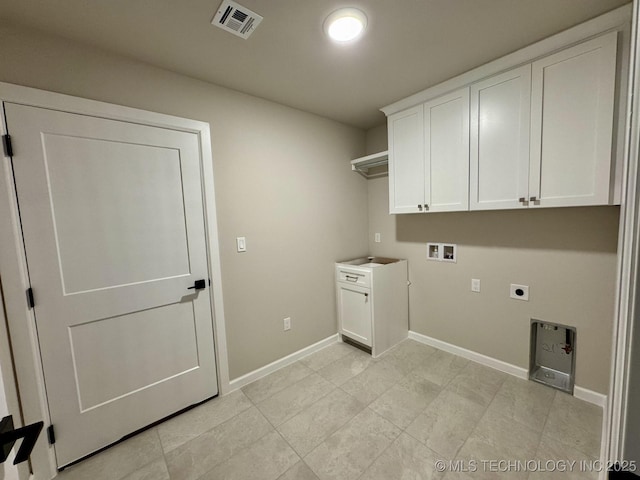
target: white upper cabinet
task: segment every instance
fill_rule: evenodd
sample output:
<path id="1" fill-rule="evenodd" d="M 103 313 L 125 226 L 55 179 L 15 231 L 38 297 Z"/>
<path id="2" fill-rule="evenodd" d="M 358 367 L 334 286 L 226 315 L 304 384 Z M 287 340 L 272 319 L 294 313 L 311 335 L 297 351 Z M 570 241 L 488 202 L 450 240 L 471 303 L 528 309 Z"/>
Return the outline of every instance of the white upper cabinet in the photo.
<path id="1" fill-rule="evenodd" d="M 432 211 L 456 211 L 468 209 L 469 107 L 468 87 L 390 116 L 388 120 L 389 156 L 390 213 L 416 213 Z"/>
<path id="2" fill-rule="evenodd" d="M 469 206 L 469 192 L 468 188 L 469 168 L 469 89 L 465 88 L 428 102 L 424 104 L 425 150 L 425 205 L 422 211 L 456 211 L 467 210 Z"/>
<path id="3" fill-rule="evenodd" d="M 519 65 L 506 70 L 494 66 L 505 64 L 499 60 L 384 108 L 388 116 L 389 134 L 390 213 L 401 213 L 608 205 L 620 202 L 623 117 L 615 110 L 616 102 L 621 102 L 619 111 L 624 111 L 624 77 L 620 78 L 620 95 L 616 97 L 618 31 L 610 31 L 569 47 L 550 49 L 553 53 L 526 58 L 517 53 L 509 56 L 509 62 L 515 63 L 513 56 L 523 58 Z M 415 101 L 420 104 L 411 108 L 409 103 Z M 622 57 L 628 55 L 623 45 Z M 619 125 L 613 123 L 617 114 Z"/>
<path id="4" fill-rule="evenodd" d="M 617 32 L 612 32 L 532 63 L 532 97 L 530 173 L 529 184 L 530 206 L 546 207 L 584 205 L 601 205 L 610 203 L 612 190 L 612 152 L 616 65 Z"/>
<path id="5" fill-rule="evenodd" d="M 471 123 L 470 128 L 470 210 L 478 210 L 521 208 L 527 205 L 529 182 L 529 138 L 530 116 L 531 67 L 527 65 L 471 85 L 470 94 Z"/>
<path id="6" fill-rule="evenodd" d="M 422 210 L 425 196 L 424 133 L 424 121 L 423 106 L 420 105 L 388 117 L 389 165 L 389 191 L 390 213 L 414 213 Z"/>

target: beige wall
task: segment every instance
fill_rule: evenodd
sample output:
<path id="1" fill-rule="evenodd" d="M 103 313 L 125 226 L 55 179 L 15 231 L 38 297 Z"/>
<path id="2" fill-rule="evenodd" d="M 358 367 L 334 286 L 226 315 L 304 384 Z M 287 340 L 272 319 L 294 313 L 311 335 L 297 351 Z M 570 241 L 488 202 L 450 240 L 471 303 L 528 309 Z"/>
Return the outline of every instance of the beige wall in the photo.
<path id="1" fill-rule="evenodd" d="M 0 81 L 24 85 L 209 122 L 211 126 L 226 321 L 231 379 L 235 378 L 336 333 L 337 329 L 334 298 L 333 261 L 365 254 L 367 250 L 367 182 L 351 172 L 349 160 L 363 154 L 365 135 L 363 131 L 316 116 L 64 40 L 11 27 L 0 27 Z M 235 253 L 235 236 L 247 236 L 248 252 L 241 254 Z M 282 318 L 292 317 L 292 331 L 283 332 Z"/>
<path id="2" fill-rule="evenodd" d="M 604 394 L 608 392 L 614 304 L 617 240 L 619 207 L 605 207 L 540 209 L 533 211 L 501 211 L 388 215 L 388 177 L 368 180 L 369 194 L 369 246 L 371 254 L 409 259 L 410 276 L 410 330 L 528 369 L 530 319 L 534 318 L 577 327 L 576 385 Z M 426 242 L 456 243 L 458 260 L 455 264 L 426 260 Z M 386 149 L 386 126 L 367 131 L 367 149 L 369 153 Z M 508 298 L 510 283 L 529 285 L 531 301 L 525 302 Z M 471 278 L 481 279 L 481 293 L 471 293 Z M 372 242 L 376 232 L 381 233 L 381 243 Z"/>
<path id="3" fill-rule="evenodd" d="M 350 171 L 349 160 L 362 154 L 366 145 L 367 154 L 386 149 L 386 127 L 362 131 L 279 105 L 36 32 L 2 26 L 0 36 L 0 80 L 205 121 L 211 124 L 231 379 L 237 377 L 324 338 L 336 332 L 333 261 L 367 253 L 408 258 L 412 283 L 410 303 L 411 330 L 526 368 L 528 363 L 528 333 L 530 317 L 577 326 L 577 385 L 603 393 L 607 392 L 614 293 L 618 208 L 611 207 L 389 216 L 387 177 L 367 181 Z M 442 264 L 425 260 L 426 241 L 458 243 L 458 264 Z M 508 299 L 509 283 L 529 284 L 531 290 L 529 303 Z M 235 236 L 247 236 L 248 253 L 235 254 Z M 470 278 L 481 278 L 482 293 L 470 293 Z M 282 331 L 282 317 L 292 316 L 292 331 Z M 374 232 L 382 233 L 382 243 L 373 243 Z"/>
<path id="4" fill-rule="evenodd" d="M 371 154 L 387 150 L 388 148 L 387 131 L 387 127 L 386 123 L 376 127 L 372 128 L 366 131 L 366 153 Z"/>

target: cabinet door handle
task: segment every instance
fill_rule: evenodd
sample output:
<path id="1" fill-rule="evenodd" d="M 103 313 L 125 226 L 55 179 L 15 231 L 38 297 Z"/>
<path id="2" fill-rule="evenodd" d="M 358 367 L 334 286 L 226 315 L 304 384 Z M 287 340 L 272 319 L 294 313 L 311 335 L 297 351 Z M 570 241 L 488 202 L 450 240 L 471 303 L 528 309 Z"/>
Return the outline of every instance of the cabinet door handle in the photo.
<path id="1" fill-rule="evenodd" d="M 526 201 L 526 197 L 521 197 L 517 200 L 521 203 L 526 203 L 527 199 Z"/>
<path id="2" fill-rule="evenodd" d="M 369 294 L 368 293 L 364 293 L 365 299 L 367 298 Z"/>
<path id="3" fill-rule="evenodd" d="M 424 210 L 427 211 L 429 210 L 429 206 L 428 204 L 424 204 Z"/>
<path id="4" fill-rule="evenodd" d="M 530 197 L 530 201 L 533 202 L 537 201 L 537 198 L 535 196 L 531 196 L 533 197 Z"/>
<path id="5" fill-rule="evenodd" d="M 417 205 L 419 211 L 422 211 L 422 205 L 420 204 Z"/>
<path id="6" fill-rule="evenodd" d="M 358 281 L 358 277 L 349 275 L 347 275 L 345 276 L 347 281 L 357 282 Z"/>

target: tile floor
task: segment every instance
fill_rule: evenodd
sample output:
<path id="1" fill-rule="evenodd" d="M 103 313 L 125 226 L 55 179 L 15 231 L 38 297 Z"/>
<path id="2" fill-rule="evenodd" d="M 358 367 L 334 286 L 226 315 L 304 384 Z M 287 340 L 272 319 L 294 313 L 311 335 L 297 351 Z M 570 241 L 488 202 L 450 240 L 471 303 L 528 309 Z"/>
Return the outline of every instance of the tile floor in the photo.
<path id="1" fill-rule="evenodd" d="M 520 465 L 565 468 L 553 461 L 593 462 L 599 455 L 602 409 L 538 384 L 521 380 L 409 339 L 375 361 L 369 355 L 343 342 L 330 346 L 226 396 L 215 399 L 136 436 L 59 474 L 59 480 L 211 480 L 234 479 L 277 480 L 348 480 L 528 478 L 532 480 L 552 478 L 598 478 L 575 465 L 571 473 L 514 471 Z M 437 471 L 436 460 L 445 460 L 445 472 Z"/>

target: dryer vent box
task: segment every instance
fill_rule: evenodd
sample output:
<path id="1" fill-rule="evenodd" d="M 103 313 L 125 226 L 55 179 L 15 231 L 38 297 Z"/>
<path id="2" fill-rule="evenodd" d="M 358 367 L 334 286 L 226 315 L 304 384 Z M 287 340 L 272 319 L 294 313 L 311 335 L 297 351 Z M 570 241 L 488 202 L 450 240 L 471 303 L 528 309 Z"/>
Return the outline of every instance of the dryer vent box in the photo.
<path id="1" fill-rule="evenodd" d="M 575 328 L 532 319 L 531 324 L 530 362 L 529 379 L 573 395 L 575 370 L 576 332 Z"/>
<path id="2" fill-rule="evenodd" d="M 253 32 L 263 19 L 263 17 L 248 9 L 230 0 L 224 0 L 218 9 L 211 22 L 214 25 L 242 38 L 247 39 Z"/>

